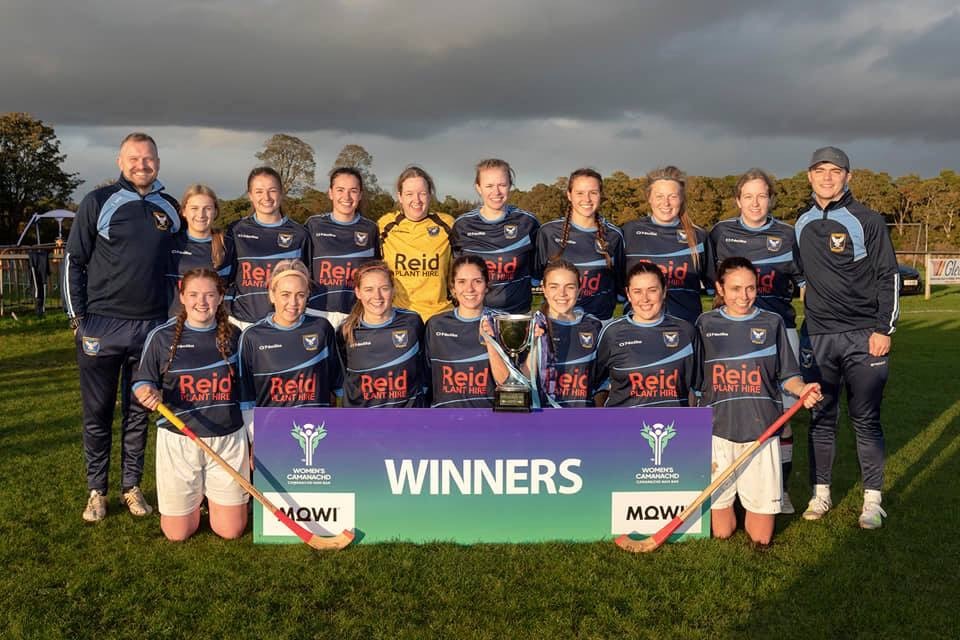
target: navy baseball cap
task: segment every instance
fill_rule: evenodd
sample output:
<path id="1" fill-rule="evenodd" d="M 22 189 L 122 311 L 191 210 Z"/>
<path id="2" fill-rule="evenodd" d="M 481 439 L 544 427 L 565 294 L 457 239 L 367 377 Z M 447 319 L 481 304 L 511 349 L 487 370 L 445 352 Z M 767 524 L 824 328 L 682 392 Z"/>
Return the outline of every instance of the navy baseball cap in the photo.
<path id="1" fill-rule="evenodd" d="M 812 156 L 808 168 L 811 169 L 817 165 L 825 162 L 829 162 L 849 172 L 850 168 L 849 159 L 845 152 L 836 147 L 830 146 L 816 149 Z"/>

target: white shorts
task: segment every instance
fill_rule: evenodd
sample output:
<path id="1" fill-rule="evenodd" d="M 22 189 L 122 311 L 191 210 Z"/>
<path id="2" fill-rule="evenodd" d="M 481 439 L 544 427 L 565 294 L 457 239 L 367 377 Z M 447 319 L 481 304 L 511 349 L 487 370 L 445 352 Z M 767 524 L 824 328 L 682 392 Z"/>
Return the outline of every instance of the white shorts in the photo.
<path id="1" fill-rule="evenodd" d="M 245 330 L 247 328 L 253 324 L 252 322 L 248 322 L 242 321 L 231 315 L 227 318 L 229 322 L 236 327 L 241 331 Z"/>
<path id="2" fill-rule="evenodd" d="M 799 337 L 797 328 L 788 328 L 786 331 L 788 340 L 793 352 L 794 360 L 798 361 L 799 355 Z M 791 408 L 798 401 L 797 397 L 783 390 L 782 394 L 783 408 L 785 411 Z M 789 422 L 784 429 L 783 434 L 786 436 L 792 435 Z"/>
<path id="3" fill-rule="evenodd" d="M 782 475 L 779 438 L 775 436 L 765 442 L 755 454 L 735 473 L 730 476 L 714 493 L 711 509 L 725 509 L 733 504 L 735 496 L 739 495 L 741 503 L 746 510 L 753 513 L 769 515 L 780 513 L 782 494 Z M 713 479 L 730 466 L 737 457 L 754 443 L 740 443 L 713 436 L 712 441 Z"/>
<path id="4" fill-rule="evenodd" d="M 157 430 L 156 455 L 156 466 L 158 505 L 160 514 L 170 516 L 184 516 L 193 513 L 200 505 L 204 494 L 212 502 L 219 505 L 230 506 L 245 504 L 249 498 L 245 490 L 214 460 L 189 438 L 162 428 Z M 210 447 L 245 478 L 249 479 L 248 447 L 246 431 L 242 428 L 228 435 L 201 438 Z"/>

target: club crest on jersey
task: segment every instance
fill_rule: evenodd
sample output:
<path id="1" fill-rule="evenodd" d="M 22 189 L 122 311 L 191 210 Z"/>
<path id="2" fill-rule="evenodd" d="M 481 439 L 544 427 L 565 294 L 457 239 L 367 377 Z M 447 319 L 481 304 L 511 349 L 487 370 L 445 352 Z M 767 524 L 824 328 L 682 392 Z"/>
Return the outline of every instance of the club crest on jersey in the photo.
<path id="1" fill-rule="evenodd" d="M 780 250 L 782 246 L 782 239 L 774 237 L 767 237 L 766 242 L 767 250 L 770 252 L 776 252 Z"/>
<path id="2" fill-rule="evenodd" d="M 408 331 L 404 329 L 405 330 L 394 330 L 392 333 L 392 339 L 393 345 L 397 348 L 406 348 L 408 345 Z"/>
<path id="3" fill-rule="evenodd" d="M 354 232 L 354 240 L 356 245 L 362 247 L 368 246 L 369 238 L 369 232 Z"/>
<path id="4" fill-rule="evenodd" d="M 847 234 L 843 233 L 831 233 L 830 238 L 830 243 L 829 247 L 831 252 L 838 253 L 842 253 L 845 249 Z"/>
<path id="5" fill-rule="evenodd" d="M 687 243 L 688 240 L 686 231 L 678 228 L 677 233 L 677 241 L 680 243 Z"/>
<path id="6" fill-rule="evenodd" d="M 800 363 L 801 367 L 808 369 L 812 367 L 814 363 L 814 355 L 811 349 L 802 348 L 800 351 Z"/>
<path id="7" fill-rule="evenodd" d="M 581 347 L 587 349 L 591 349 L 594 345 L 594 334 L 591 332 L 579 332 L 579 339 Z"/>
<path id="8" fill-rule="evenodd" d="M 750 338 L 752 343 L 757 344 L 764 344 L 766 340 L 767 332 L 766 328 L 750 328 Z"/>
<path id="9" fill-rule="evenodd" d="M 438 235 L 440 230 L 439 226 L 433 225 L 435 226 L 430 226 L 427 228 L 427 232 L 429 236 L 436 236 Z"/>
<path id="10" fill-rule="evenodd" d="M 506 239 L 516 239 L 518 232 L 518 226 L 515 224 L 505 224 L 504 227 L 504 234 Z"/>
<path id="11" fill-rule="evenodd" d="M 169 216 L 163 211 L 154 210 L 152 213 L 156 228 L 161 231 L 166 231 L 170 229 L 171 225 Z"/>
<path id="12" fill-rule="evenodd" d="M 676 331 L 665 331 L 662 333 L 665 346 L 669 348 L 675 348 L 679 346 L 679 333 Z"/>
<path id="13" fill-rule="evenodd" d="M 292 246 L 293 240 L 294 237 L 292 233 L 278 233 L 278 245 L 282 248 L 288 248 Z"/>
<path id="14" fill-rule="evenodd" d="M 84 336 L 82 339 L 82 348 L 84 353 L 89 356 L 96 356 L 100 349 L 100 338 L 92 338 Z"/>
<path id="15" fill-rule="evenodd" d="M 318 334 L 313 333 L 311 334 L 304 334 L 302 337 L 302 341 L 304 349 L 308 351 L 317 351 L 319 344 Z"/>

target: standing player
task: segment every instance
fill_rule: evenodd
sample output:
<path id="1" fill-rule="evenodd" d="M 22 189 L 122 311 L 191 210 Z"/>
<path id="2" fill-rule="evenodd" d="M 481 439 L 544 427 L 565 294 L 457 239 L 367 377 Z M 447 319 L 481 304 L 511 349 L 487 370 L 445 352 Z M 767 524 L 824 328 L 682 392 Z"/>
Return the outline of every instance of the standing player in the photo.
<path id="1" fill-rule="evenodd" d="M 830 483 L 834 455 L 841 384 L 846 385 L 848 413 L 854 429 L 864 488 L 864 502 L 858 525 L 866 529 L 880 528 L 885 513 L 881 505 L 885 453 L 880 411 L 883 392 L 889 372 L 889 351 L 899 312 L 899 276 L 896 258 L 883 218 L 854 199 L 848 187 L 850 175 L 848 155 L 833 146 L 814 151 L 807 174 L 813 189 L 813 204 L 800 216 L 796 224 L 795 259 L 806 277 L 805 322 L 801 332 L 801 363 L 806 379 L 821 382 L 825 402 L 813 414 L 809 431 L 811 479 L 815 493 L 802 517 L 817 521 L 831 508 Z M 809 336 L 809 345 L 804 345 L 804 336 Z"/>
<path id="2" fill-rule="evenodd" d="M 579 306 L 586 312 L 602 320 L 611 318 L 622 286 L 623 260 L 623 237 L 619 228 L 605 220 L 598 212 L 602 197 L 602 176 L 592 169 L 582 168 L 571 173 L 568 182 L 567 196 L 569 207 L 564 218 L 544 223 L 537 236 L 537 273 L 541 275 L 549 261 L 564 259 L 576 265 L 581 275 Z"/>
<path id="3" fill-rule="evenodd" d="M 755 266 L 744 257 L 730 257 L 721 262 L 717 270 L 715 309 L 700 316 L 697 323 L 703 347 L 702 405 L 713 407 L 713 433 L 712 444 L 714 477 L 723 471 L 782 414 L 781 387 L 798 397 L 811 390 L 804 402 L 809 409 L 819 400 L 819 384 L 803 384 L 795 357 L 787 339 L 783 320 L 779 315 L 755 307 L 758 280 Z M 746 512 L 745 529 L 752 540 L 759 545 L 768 545 L 773 535 L 775 515 L 780 512 L 782 484 L 778 437 L 774 436 L 765 443 L 748 463 L 717 490 L 711 504 L 712 531 L 716 538 L 729 538 L 737 528 L 733 503 L 737 494 Z"/>
<path id="4" fill-rule="evenodd" d="M 699 340 L 695 329 L 689 322 L 663 313 L 667 295 L 666 276 L 659 267 L 649 262 L 638 262 L 628 271 L 626 293 L 631 307 L 628 314 L 609 323 L 599 332 L 597 358 L 597 377 L 600 382 L 599 389 L 609 392 L 603 406 L 620 407 L 661 406 L 689 406 L 689 394 L 697 387 L 699 379 Z"/>
<path id="5" fill-rule="evenodd" d="M 234 285 L 231 291 L 231 321 L 242 329 L 262 319 L 272 310 L 268 293 L 271 272 L 276 262 L 285 259 L 297 259 L 306 262 L 309 249 L 309 239 L 303 226 L 285 216 L 281 208 L 283 197 L 281 178 L 275 170 L 269 167 L 258 167 L 251 171 L 247 180 L 248 195 L 253 207 L 253 214 L 231 224 L 226 234 L 235 247 L 236 253 Z"/>
<path id="6" fill-rule="evenodd" d="M 307 219 L 305 226 L 311 242 L 312 270 L 313 279 L 318 287 L 317 298 L 311 306 L 320 310 L 349 313 L 354 306 L 354 274 L 361 264 L 379 257 L 379 237 L 376 223 L 362 216 L 358 211 L 363 195 L 362 175 L 354 167 L 339 167 L 331 171 L 328 195 L 332 203 L 332 212 L 313 216 Z"/>
<path id="7" fill-rule="evenodd" d="M 385 262 L 367 262 L 357 270 L 354 280 L 356 301 L 353 310 L 337 331 L 337 345 L 344 372 L 343 407 L 424 407 L 426 380 L 424 353 L 424 324 L 417 313 L 393 307 L 394 291 L 393 277 Z"/>
<path id="8" fill-rule="evenodd" d="M 132 387 L 139 402 L 152 412 L 161 401 L 179 416 L 187 416 L 192 430 L 244 477 L 248 477 L 247 447 L 239 405 L 234 366 L 236 362 L 236 333 L 223 306 L 225 288 L 217 272 L 203 266 L 184 273 L 180 295 L 182 306 L 180 313 L 150 333 Z M 199 527 L 201 501 L 207 496 L 211 529 L 221 537 L 231 539 L 240 537 L 246 527 L 248 495 L 229 473 L 162 416 L 157 422 L 156 471 L 161 527 L 168 540 L 181 541 L 190 537 Z"/>
<path id="9" fill-rule="evenodd" d="M 685 174 L 675 166 L 668 166 L 648 173 L 646 193 L 652 215 L 625 223 L 623 232 L 627 271 L 640 261 L 648 261 L 658 265 L 668 277 L 667 313 L 691 323 L 695 322 L 702 310 L 700 296 L 703 289 L 711 290 L 712 259 L 706 231 L 692 223 L 685 209 Z"/>
<path id="10" fill-rule="evenodd" d="M 503 383 L 508 376 L 507 368 L 486 337 L 495 334 L 488 317 L 495 312 L 483 307 L 489 279 L 485 260 L 477 256 L 467 254 L 453 261 L 449 286 L 458 305 L 452 310 L 435 316 L 426 323 L 426 360 L 431 377 L 432 407 L 489 408 L 493 406 L 493 387 L 498 383 Z"/>
<path id="11" fill-rule="evenodd" d="M 481 206 L 457 218 L 452 227 L 451 241 L 454 257 L 469 253 L 482 256 L 486 261 L 491 280 L 485 304 L 511 314 L 529 311 L 532 302 L 531 279 L 535 261 L 535 243 L 540 224 L 532 214 L 507 203 L 514 180 L 514 172 L 507 162 L 497 159 L 486 159 L 476 165 L 475 187 L 482 200 Z"/>
<path id="12" fill-rule="evenodd" d="M 92 191 L 82 200 L 68 239 L 63 274 L 64 307 L 75 331 L 83 413 L 83 438 L 89 496 L 82 518 L 93 523 L 106 517 L 108 476 L 114 409 L 120 380 L 122 419 L 121 432 L 122 500 L 133 515 L 143 516 L 153 512 L 140 490 L 147 436 L 147 413 L 141 405 L 130 403 L 130 377 L 148 333 L 165 319 L 167 304 L 164 271 L 174 235 L 181 228 L 177 202 L 163 192 L 164 186 L 158 181 L 159 159 L 154 139 L 144 133 L 131 133 L 122 141 L 117 162 L 122 174 L 115 183 Z"/>
<path id="13" fill-rule="evenodd" d="M 232 281 L 232 270 L 235 259 L 232 242 L 226 242 L 224 233 L 213 229 L 213 224 L 219 214 L 217 196 L 211 188 L 200 184 L 195 184 L 188 187 L 181 198 L 182 208 L 181 214 L 186 224 L 186 231 L 176 235 L 174 245 L 171 250 L 167 273 L 169 306 L 168 317 L 175 317 L 182 308 L 179 298 L 180 281 L 183 274 L 192 269 L 202 267 L 211 267 L 224 278 L 228 286 Z"/>
<path id="14" fill-rule="evenodd" d="M 276 263 L 271 274 L 268 295 L 274 309 L 273 313 L 246 328 L 241 335 L 239 351 L 239 375 L 241 387 L 241 404 L 251 443 L 253 439 L 252 411 L 254 407 L 331 407 L 334 392 L 341 387 L 342 374 L 336 353 L 334 329 L 326 319 L 305 314 L 310 282 L 308 269 L 298 260 L 285 259 Z"/>
<path id="15" fill-rule="evenodd" d="M 769 212 L 774 203 L 774 184 L 769 175 L 761 169 L 754 168 L 741 175 L 735 187 L 735 196 L 740 215 L 736 218 L 719 221 L 709 233 L 710 246 L 718 263 L 732 256 L 746 257 L 757 269 L 758 281 L 756 303 L 758 308 L 775 313 L 783 319 L 789 343 L 796 358 L 799 354 L 799 341 L 794 310 L 791 300 L 803 285 L 802 276 L 793 259 L 794 227 L 770 217 Z M 786 490 L 792 466 L 792 431 L 788 423 L 780 437 L 780 452 L 783 469 L 784 492 L 781 513 L 791 514 L 795 511 Z M 787 394 L 784 398 L 784 409 L 789 409 L 797 399 Z"/>
<path id="16" fill-rule="evenodd" d="M 447 280 L 452 257 L 450 239 L 453 218 L 449 214 L 430 211 L 430 205 L 435 195 L 434 181 L 420 166 L 410 166 L 402 172 L 397 181 L 397 196 L 401 211 L 384 214 L 378 221 L 383 258 L 395 277 L 397 306 L 415 311 L 426 321 L 432 316 L 450 310 L 451 306 L 448 296 Z"/>
<path id="17" fill-rule="evenodd" d="M 579 289 L 580 277 L 577 267 L 568 261 L 558 260 L 547 265 L 543 274 L 543 291 L 544 301 L 540 309 L 547 319 L 546 331 L 541 339 L 546 346 L 538 366 L 541 393 L 549 396 L 562 407 L 584 407 L 595 406 L 593 401 L 598 338 L 602 325 L 600 320 L 575 306 Z"/>

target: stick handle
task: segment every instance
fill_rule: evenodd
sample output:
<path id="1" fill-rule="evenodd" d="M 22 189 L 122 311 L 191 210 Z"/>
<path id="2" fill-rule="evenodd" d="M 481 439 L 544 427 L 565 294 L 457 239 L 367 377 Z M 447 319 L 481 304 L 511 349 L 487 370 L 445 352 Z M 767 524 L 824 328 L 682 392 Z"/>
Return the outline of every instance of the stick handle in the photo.
<path id="1" fill-rule="evenodd" d="M 159 403 L 157 409 L 167 420 L 192 440 L 208 455 L 227 471 L 236 482 L 241 485 L 243 489 L 253 497 L 303 541 L 309 543 L 314 535 L 291 519 L 266 498 L 250 481 L 245 478 L 220 456 L 204 441 L 199 437 L 177 416 L 163 403 Z"/>
<path id="2" fill-rule="evenodd" d="M 670 535 L 704 503 L 731 475 L 769 439 L 779 431 L 783 426 L 803 405 L 803 401 L 810 392 L 808 392 L 799 397 L 796 403 L 786 411 L 773 423 L 721 473 L 708 485 L 700 495 L 677 516 L 652 536 L 658 546 L 664 543 Z"/>

